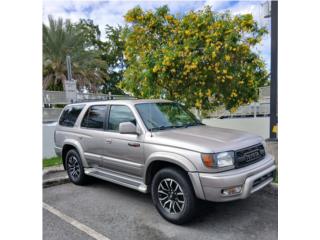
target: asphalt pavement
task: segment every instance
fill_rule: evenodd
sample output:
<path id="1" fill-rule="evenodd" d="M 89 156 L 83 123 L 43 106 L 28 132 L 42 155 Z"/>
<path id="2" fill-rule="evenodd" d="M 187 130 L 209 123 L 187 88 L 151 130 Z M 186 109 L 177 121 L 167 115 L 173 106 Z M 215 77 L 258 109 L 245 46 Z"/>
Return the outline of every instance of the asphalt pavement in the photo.
<path id="1" fill-rule="evenodd" d="M 253 239 L 270 240 L 277 239 L 278 231 L 278 200 L 276 195 L 262 191 L 257 192 L 247 199 L 225 203 L 214 203 L 201 201 L 198 215 L 188 224 L 180 226 L 169 223 L 160 216 L 154 207 L 150 195 L 140 193 L 130 189 L 96 179 L 85 186 L 77 186 L 71 183 L 54 186 L 43 189 L 43 202 L 74 221 L 69 222 L 44 208 L 43 213 L 43 240 L 71 240 L 96 239 L 87 232 L 76 227 L 73 222 L 77 222 L 90 230 L 102 235 L 107 239 L 116 240 L 132 239 L 145 240 L 170 239 L 174 240 L 187 239 L 205 240 L 212 239 L 222 240 Z"/>

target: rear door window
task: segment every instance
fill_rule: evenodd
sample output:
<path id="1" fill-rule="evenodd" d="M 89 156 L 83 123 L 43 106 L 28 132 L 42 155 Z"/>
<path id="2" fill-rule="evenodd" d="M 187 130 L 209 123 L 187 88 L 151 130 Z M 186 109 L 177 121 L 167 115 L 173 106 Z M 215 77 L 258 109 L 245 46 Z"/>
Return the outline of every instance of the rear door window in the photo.
<path id="1" fill-rule="evenodd" d="M 96 106 L 91 106 L 87 111 L 81 123 L 81 127 L 96 129 L 104 129 L 105 122 L 106 116 L 106 109 L 107 109 L 106 105 L 94 105 Z"/>
<path id="2" fill-rule="evenodd" d="M 71 105 L 73 106 L 69 106 L 64 109 L 59 120 L 59 125 L 63 126 L 72 127 L 73 127 L 79 115 L 84 107 L 84 105 Z"/>

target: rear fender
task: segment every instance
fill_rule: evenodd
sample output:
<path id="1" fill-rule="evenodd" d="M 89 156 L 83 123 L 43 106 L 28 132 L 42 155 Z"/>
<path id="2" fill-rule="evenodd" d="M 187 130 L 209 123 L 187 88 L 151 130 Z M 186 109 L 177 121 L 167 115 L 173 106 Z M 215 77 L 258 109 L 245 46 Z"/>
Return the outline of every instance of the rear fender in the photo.
<path id="1" fill-rule="evenodd" d="M 83 167 L 89 167 L 89 166 L 85 158 L 83 149 L 82 148 L 79 142 L 73 139 L 66 139 L 64 142 L 63 146 L 68 145 L 72 145 L 78 152 L 80 156 L 82 163 Z"/>

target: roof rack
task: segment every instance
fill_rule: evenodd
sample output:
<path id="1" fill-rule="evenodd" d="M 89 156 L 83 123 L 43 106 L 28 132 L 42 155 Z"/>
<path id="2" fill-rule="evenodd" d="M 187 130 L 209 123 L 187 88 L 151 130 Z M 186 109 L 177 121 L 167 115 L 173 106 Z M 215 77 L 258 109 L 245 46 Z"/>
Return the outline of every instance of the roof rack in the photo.
<path id="1" fill-rule="evenodd" d="M 126 95 L 114 95 L 112 96 L 105 97 L 99 98 L 80 99 L 76 99 L 78 100 L 73 103 L 77 103 L 94 102 L 104 101 L 117 100 L 133 100 L 138 99 L 138 98 Z"/>
<path id="2" fill-rule="evenodd" d="M 81 93 L 77 92 L 75 98 L 75 100 L 71 103 L 86 102 L 99 101 L 114 100 L 127 99 L 125 100 L 132 99 L 137 99 L 137 98 L 127 95 L 113 95 L 105 94 L 85 93 Z M 67 98 L 66 92 L 62 91 L 43 91 L 43 104 L 45 105 L 58 104 L 70 104 L 70 99 Z"/>

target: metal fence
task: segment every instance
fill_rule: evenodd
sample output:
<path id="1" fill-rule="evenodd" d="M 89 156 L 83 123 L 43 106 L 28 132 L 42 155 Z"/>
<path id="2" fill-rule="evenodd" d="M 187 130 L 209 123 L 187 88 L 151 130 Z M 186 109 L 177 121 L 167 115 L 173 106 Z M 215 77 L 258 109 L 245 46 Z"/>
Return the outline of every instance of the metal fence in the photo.
<path id="1" fill-rule="evenodd" d="M 259 102 L 270 102 L 270 86 L 265 86 L 267 87 L 260 87 L 259 90 Z"/>
<path id="2" fill-rule="evenodd" d="M 209 117 L 216 118 L 225 118 L 246 117 L 256 117 L 269 116 L 270 112 L 270 103 L 268 102 L 256 102 L 251 104 L 247 105 L 240 106 L 235 112 L 231 112 L 223 108 L 217 110 L 209 114 Z"/>
<path id="3" fill-rule="evenodd" d="M 216 118 L 222 118 L 245 117 L 252 117 L 269 116 L 270 112 L 270 86 L 259 88 L 259 97 L 258 102 L 253 103 L 248 105 L 244 105 L 239 107 L 236 112 L 231 113 L 231 112 L 223 108 L 221 108 L 209 114 L 209 117 Z M 62 109 L 60 108 L 52 108 L 52 105 L 59 104 L 63 105 L 69 103 L 67 98 L 65 92 L 61 91 L 43 91 L 43 122 L 57 121 Z M 116 99 L 135 99 L 134 97 L 126 95 L 115 95 L 103 94 L 81 93 L 77 93 L 76 98 L 76 102 L 94 101 Z"/>
<path id="4" fill-rule="evenodd" d="M 265 86 L 267 87 L 263 87 L 259 88 L 259 94 L 258 101 L 251 104 L 245 105 L 240 106 L 235 112 L 231 112 L 222 107 L 213 112 L 209 114 L 209 117 L 216 118 L 223 118 L 244 117 L 260 117 L 269 116 L 270 114 L 270 86 Z"/>
<path id="5" fill-rule="evenodd" d="M 62 110 L 62 108 L 43 108 L 43 122 L 53 122 L 57 121 L 57 120 L 59 117 Z"/>

